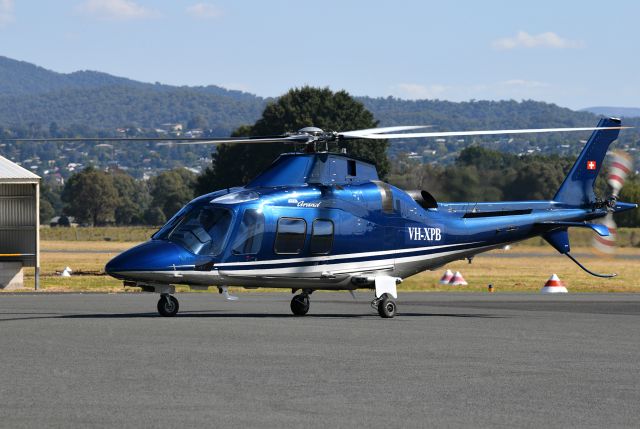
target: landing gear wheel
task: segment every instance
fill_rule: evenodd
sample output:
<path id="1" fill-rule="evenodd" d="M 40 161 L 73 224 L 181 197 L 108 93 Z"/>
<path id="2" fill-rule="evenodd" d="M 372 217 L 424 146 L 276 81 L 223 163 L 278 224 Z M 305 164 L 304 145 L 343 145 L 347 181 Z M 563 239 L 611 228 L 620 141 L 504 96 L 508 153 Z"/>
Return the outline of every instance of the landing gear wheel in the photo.
<path id="1" fill-rule="evenodd" d="M 310 306 L 310 302 L 308 294 L 301 293 L 303 294 L 296 295 L 292 298 L 290 306 L 292 313 L 297 316 L 302 316 L 306 315 L 308 311 Z"/>
<path id="2" fill-rule="evenodd" d="M 395 302 L 388 294 L 384 294 L 380 299 L 377 307 L 379 315 L 383 318 L 392 318 L 395 316 L 397 307 Z"/>
<path id="3" fill-rule="evenodd" d="M 179 305 L 178 301 L 174 296 L 168 295 L 161 295 L 157 305 L 157 308 L 160 315 L 166 317 L 173 317 L 177 314 L 179 309 Z"/>

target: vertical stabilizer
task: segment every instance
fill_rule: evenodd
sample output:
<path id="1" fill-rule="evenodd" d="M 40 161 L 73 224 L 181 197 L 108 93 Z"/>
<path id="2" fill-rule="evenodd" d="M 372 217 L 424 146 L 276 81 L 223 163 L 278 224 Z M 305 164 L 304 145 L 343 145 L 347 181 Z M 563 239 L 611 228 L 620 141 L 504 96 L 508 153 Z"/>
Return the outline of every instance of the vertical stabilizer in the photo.
<path id="1" fill-rule="evenodd" d="M 594 131 L 553 199 L 553 200 L 575 206 L 588 206 L 596 201 L 596 197 L 594 191 L 594 184 L 602 165 L 609 146 L 619 135 L 619 129 L 609 129 L 607 130 L 598 130 Z M 610 118 L 602 118 L 598 124 L 598 127 L 619 127 L 621 123 L 620 119 Z"/>

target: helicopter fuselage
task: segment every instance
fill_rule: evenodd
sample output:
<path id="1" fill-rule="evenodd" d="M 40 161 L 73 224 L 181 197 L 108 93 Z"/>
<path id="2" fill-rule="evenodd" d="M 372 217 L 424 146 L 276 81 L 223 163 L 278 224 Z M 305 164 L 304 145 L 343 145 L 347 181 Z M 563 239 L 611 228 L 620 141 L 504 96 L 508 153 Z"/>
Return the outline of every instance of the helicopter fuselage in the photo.
<path id="1" fill-rule="evenodd" d="M 587 269 L 570 254 L 568 227 L 590 228 L 603 237 L 609 235 L 608 227 L 588 222 L 612 213 L 633 209 L 637 204 L 618 202 L 616 195 L 604 201 L 595 196 L 593 187 L 609 145 L 617 137 L 619 120 L 603 118 L 589 140 L 553 199 L 543 201 L 439 203 L 426 191 L 406 192 L 380 180 L 373 164 L 343 154 L 331 153 L 297 153 L 281 155 L 271 166 L 244 187 L 221 190 L 197 198 L 181 209 L 150 240 L 115 257 L 106 265 L 106 272 L 132 286 L 161 293 L 158 309 L 162 315 L 176 315 L 178 308 L 174 285 L 183 284 L 196 288 L 216 287 L 229 298 L 227 286 L 283 288 L 303 291 L 292 299 L 291 308 L 295 315 L 305 315 L 309 308 L 309 295 L 315 290 L 337 290 L 374 289 L 376 297 L 372 303 L 383 318 L 395 315 L 396 284 L 407 277 L 525 239 L 540 235 L 560 253 L 566 255 L 587 272 L 595 276 L 610 277 L 614 274 L 598 274 Z"/>
<path id="2" fill-rule="evenodd" d="M 170 283 L 200 286 L 233 286 L 308 289 L 353 289 L 372 286 L 372 277 L 383 275 L 403 279 L 409 276 L 540 234 L 550 229 L 540 227 L 546 222 L 577 222 L 606 215 L 606 209 L 599 212 L 565 208 L 553 201 L 531 201 L 488 203 L 440 203 L 437 208 L 425 209 L 403 191 L 378 180 L 364 183 L 333 186 L 317 185 L 227 190 L 205 195 L 191 202 L 148 242 L 126 252 L 111 261 L 107 267 L 108 273 L 119 278 L 143 284 Z M 220 220 L 213 228 L 199 218 L 207 211 L 217 214 Z"/>

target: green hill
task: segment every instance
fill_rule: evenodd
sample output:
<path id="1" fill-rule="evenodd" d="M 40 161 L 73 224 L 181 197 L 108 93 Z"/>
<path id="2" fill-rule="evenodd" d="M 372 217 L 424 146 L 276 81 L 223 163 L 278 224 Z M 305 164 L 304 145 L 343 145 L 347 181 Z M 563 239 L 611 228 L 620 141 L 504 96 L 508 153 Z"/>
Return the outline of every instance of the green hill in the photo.
<path id="1" fill-rule="evenodd" d="M 25 137 L 115 136 L 117 128 L 127 129 L 127 133 L 148 136 L 164 135 L 157 129 L 167 123 L 181 123 L 185 129 L 200 129 L 207 136 L 227 136 L 240 125 L 254 123 L 269 100 L 247 93 L 225 89 L 217 86 L 183 87 L 140 82 L 95 71 L 81 71 L 67 74 L 54 72 L 26 62 L 0 57 L 0 136 Z M 596 124 L 598 116 L 586 111 L 578 112 L 552 104 L 532 101 L 474 101 L 458 103 L 438 100 L 422 100 L 412 101 L 393 98 L 359 97 L 361 101 L 383 125 L 418 124 L 433 125 L 435 130 L 466 130 L 481 129 L 591 126 Z M 90 163 L 103 167 L 116 164 L 139 177 L 153 171 L 181 165 L 198 169 L 208 163 L 211 147 L 203 146 L 175 148 L 150 144 L 123 145 L 65 144 L 20 144 L 0 144 L 0 153 L 45 176 L 54 175 L 68 176 L 74 170 Z M 550 153 L 571 154 L 581 149 L 575 134 L 554 134 L 550 135 L 523 135 L 512 138 L 491 138 L 408 141 L 391 145 L 391 155 L 398 156 L 404 152 L 425 162 L 450 162 L 460 149 L 477 141 L 483 141 L 497 149 L 517 153 Z M 624 131 L 619 144 L 637 148 L 640 137 L 637 129 Z M 625 119 L 625 125 L 640 127 L 640 118 Z"/>
<path id="2" fill-rule="evenodd" d="M 22 95 L 47 93 L 69 89 L 93 89 L 107 87 L 145 88 L 160 92 L 165 91 L 171 91 L 177 88 L 188 89 L 205 94 L 229 97 L 240 100 L 255 100 L 260 98 L 255 95 L 235 90 L 229 90 L 215 85 L 191 87 L 178 87 L 169 85 L 145 83 L 96 71 L 79 71 L 67 74 L 55 72 L 24 61 L 20 61 L 0 56 L 0 95 Z"/>
<path id="3" fill-rule="evenodd" d="M 68 74 L 57 73 L 29 63 L 0 56 L 0 95 L 25 95 L 52 92 L 65 89 L 92 89 L 107 86 L 136 86 L 141 84 L 131 80 L 117 77 L 104 73 L 88 71 L 80 71 Z"/>
<path id="4" fill-rule="evenodd" d="M 54 72 L 29 63 L 0 57 L 0 124 L 7 128 L 18 128 L 31 124 L 48 127 L 53 121 L 62 128 L 74 125 L 81 125 L 96 130 L 110 130 L 129 125 L 145 128 L 153 128 L 168 122 L 187 122 L 195 118 L 202 118 L 201 125 L 226 135 L 240 125 L 252 122 L 259 116 L 266 101 L 254 95 L 215 86 L 197 87 L 179 87 L 167 85 L 145 83 L 93 71 L 82 71 L 66 74 Z"/>
<path id="5" fill-rule="evenodd" d="M 94 130 L 114 130 L 119 127 L 138 127 L 146 129 L 156 128 L 165 123 L 187 123 L 197 118 L 202 118 L 200 126 L 213 130 L 216 134 L 227 135 L 240 125 L 253 122 L 260 114 L 264 106 L 264 100 L 256 97 L 246 100 L 224 95 L 213 94 L 190 88 L 158 88 L 143 86 L 128 86 L 117 85 L 83 89 L 73 88 L 33 94 L 0 96 L 0 123 L 9 128 L 20 128 L 27 124 L 35 124 L 48 127 L 52 122 L 63 128 L 75 125 L 81 125 Z"/>

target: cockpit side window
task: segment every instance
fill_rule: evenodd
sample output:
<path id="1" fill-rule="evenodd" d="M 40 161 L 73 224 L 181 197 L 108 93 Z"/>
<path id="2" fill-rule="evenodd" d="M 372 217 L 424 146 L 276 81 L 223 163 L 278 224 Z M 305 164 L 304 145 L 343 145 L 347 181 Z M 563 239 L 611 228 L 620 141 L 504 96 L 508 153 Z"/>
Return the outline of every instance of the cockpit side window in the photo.
<path id="1" fill-rule="evenodd" d="M 182 219 L 187 212 L 192 209 L 193 206 L 187 205 L 183 207 L 176 213 L 157 231 L 150 237 L 153 239 L 160 239 L 162 240 L 167 239 L 167 236 L 175 227 Z"/>
<path id="2" fill-rule="evenodd" d="M 265 223 L 263 214 L 255 209 L 246 209 L 241 222 L 235 235 L 236 235 L 232 247 L 232 252 L 235 254 L 254 254 L 258 253 L 261 247 L 264 231 Z"/>
<path id="3" fill-rule="evenodd" d="M 202 255 L 218 255 L 223 250 L 229 228 L 231 224 L 232 215 L 230 211 L 226 209 L 215 207 L 206 206 L 195 208 L 184 216 L 180 222 L 166 237 L 169 241 L 175 242 L 195 254 Z"/>

